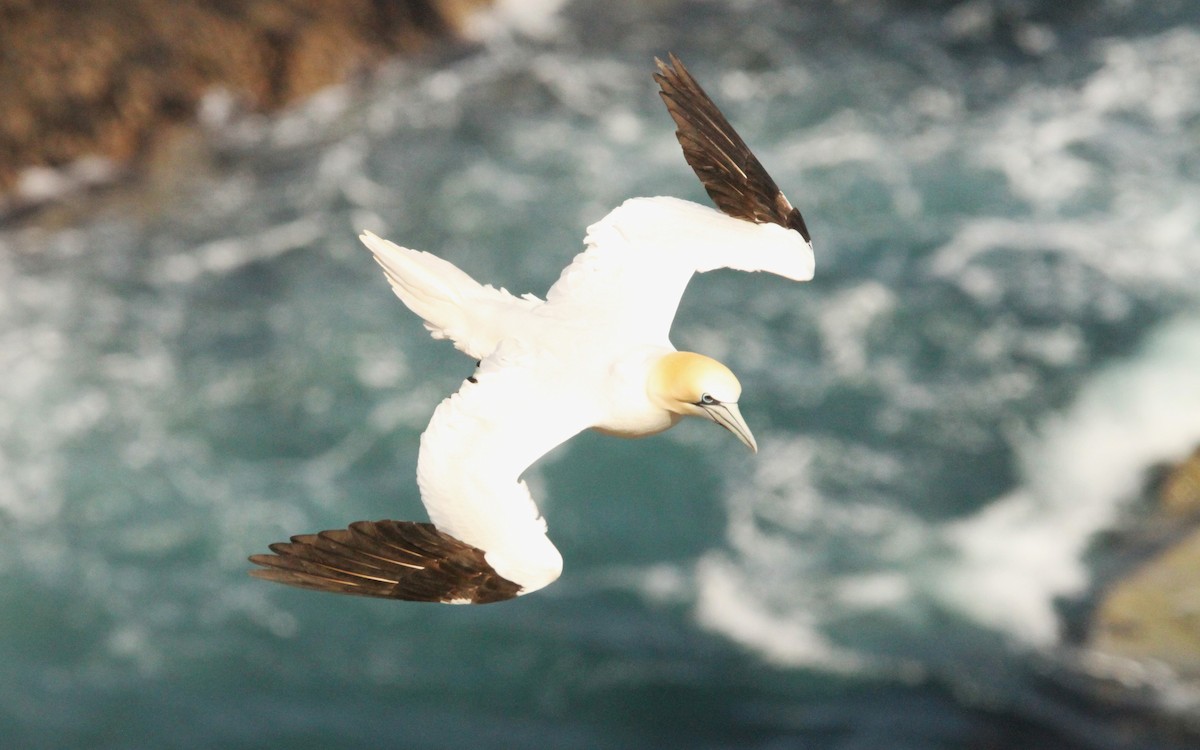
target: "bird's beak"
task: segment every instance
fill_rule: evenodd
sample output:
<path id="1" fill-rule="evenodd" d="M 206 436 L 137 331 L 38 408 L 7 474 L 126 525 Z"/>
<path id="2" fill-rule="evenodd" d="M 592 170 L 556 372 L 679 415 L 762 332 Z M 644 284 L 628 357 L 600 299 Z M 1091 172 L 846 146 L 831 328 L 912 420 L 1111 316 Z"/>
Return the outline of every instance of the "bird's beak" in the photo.
<path id="1" fill-rule="evenodd" d="M 730 431 L 742 442 L 754 452 L 757 453 L 757 444 L 736 403 L 719 403 L 711 405 L 702 405 L 706 415 L 719 425 Z"/>

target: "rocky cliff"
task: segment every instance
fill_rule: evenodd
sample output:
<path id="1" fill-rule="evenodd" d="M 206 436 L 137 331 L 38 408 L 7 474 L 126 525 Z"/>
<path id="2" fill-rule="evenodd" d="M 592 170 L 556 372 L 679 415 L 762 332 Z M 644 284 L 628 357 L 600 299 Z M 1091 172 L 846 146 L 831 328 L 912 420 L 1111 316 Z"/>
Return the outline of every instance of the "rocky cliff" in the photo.
<path id="1" fill-rule="evenodd" d="M 435 40 L 454 35 L 466 16 L 487 0 L 177 0 L 167 3 L 152 0 L 104 0 L 84 4 L 70 0 L 0 0 L 0 194 L 21 194 L 19 180 L 29 167 L 62 168 L 94 155 L 100 172 L 136 162 L 175 125 L 191 120 L 202 95 L 216 85 L 229 89 L 250 108 L 267 110 L 289 102 L 360 71 L 394 53 L 419 51 Z"/>
<path id="2" fill-rule="evenodd" d="M 1150 660 L 1168 666 L 1178 675 L 1187 679 L 1200 680 L 1200 529 L 1195 526 L 1200 513 L 1200 453 L 1200 448 L 1187 459 L 1165 471 L 1156 488 L 1158 506 L 1153 523 L 1173 538 L 1169 543 L 1107 589 L 1098 602 L 1088 640 L 1088 647 L 1102 653 L 1144 661 Z"/>

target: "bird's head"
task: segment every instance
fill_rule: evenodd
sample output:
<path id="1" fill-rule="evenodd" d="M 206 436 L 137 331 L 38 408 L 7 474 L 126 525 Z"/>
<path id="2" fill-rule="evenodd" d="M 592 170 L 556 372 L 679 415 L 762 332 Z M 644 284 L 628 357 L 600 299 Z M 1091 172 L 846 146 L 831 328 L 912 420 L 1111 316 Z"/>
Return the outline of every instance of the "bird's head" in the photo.
<path id="1" fill-rule="evenodd" d="M 756 442 L 739 411 L 737 403 L 742 391 L 739 381 L 729 368 L 710 357 L 690 352 L 673 352 L 659 358 L 654 364 L 648 384 L 648 389 L 651 400 L 669 412 L 685 416 L 700 416 L 708 418 L 731 432 L 751 450 L 757 452 Z"/>

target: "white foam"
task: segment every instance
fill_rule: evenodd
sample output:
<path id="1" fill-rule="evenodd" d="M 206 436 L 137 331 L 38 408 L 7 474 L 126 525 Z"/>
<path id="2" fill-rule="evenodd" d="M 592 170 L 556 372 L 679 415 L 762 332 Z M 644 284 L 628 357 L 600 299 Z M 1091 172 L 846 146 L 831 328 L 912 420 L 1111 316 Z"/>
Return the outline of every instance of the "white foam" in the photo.
<path id="1" fill-rule="evenodd" d="M 942 595 L 977 621 L 1035 643 L 1052 643 L 1059 633 L 1054 598 L 1079 592 L 1089 579 L 1082 557 L 1095 533 L 1112 525 L 1124 503 L 1140 494 L 1148 469 L 1159 462 L 1180 460 L 1200 443 L 1200 319 L 1182 319 L 1167 325 L 1149 340 L 1138 358 L 1109 367 L 1090 381 L 1068 409 L 1043 423 L 1038 431 L 1019 446 L 1023 480 L 1021 488 L 993 502 L 971 518 L 946 526 L 944 536 L 962 557 L 944 574 Z"/>
<path id="2" fill-rule="evenodd" d="M 558 15 L 567 0 L 495 0 L 465 19 L 462 32 L 467 39 L 479 42 L 493 41 L 515 35 L 533 39 L 548 40 L 559 34 L 562 25 Z"/>
<path id="3" fill-rule="evenodd" d="M 109 183 L 115 180 L 122 170 L 111 160 L 97 155 L 89 155 L 80 158 L 63 167 L 55 168 L 37 166 L 24 168 L 18 176 L 14 192 L 20 203 L 38 204 L 64 199 L 84 189 Z"/>
<path id="4" fill-rule="evenodd" d="M 896 306 L 895 295 L 883 285 L 874 281 L 868 281 L 836 294 L 825 302 L 819 313 L 818 325 L 822 335 L 822 345 L 827 360 L 840 377 L 851 377 L 862 375 L 867 365 L 867 343 L 865 338 L 869 328 L 877 319 L 890 313 Z"/>
<path id="5" fill-rule="evenodd" d="M 1200 73 L 1200 32 L 1178 29 L 1152 37 L 1097 44 L 1098 68 L 1077 86 L 1030 83 L 1000 108 L 966 124 L 960 140 L 979 147 L 965 149 L 959 158 L 1003 175 L 1010 195 L 1025 201 L 1029 210 L 989 216 L 986 207 L 961 221 L 951 237 L 933 254 L 933 271 L 956 281 L 967 291 L 983 301 L 1005 285 L 998 271 L 976 261 L 998 252 L 1061 253 L 1119 283 L 1152 283 L 1191 294 L 1200 263 L 1194 239 L 1200 235 L 1200 186 L 1186 174 L 1195 147 L 1186 132 L 1200 110 L 1200 89 L 1193 84 Z"/>
<path id="6" fill-rule="evenodd" d="M 272 259 L 292 251 L 313 245 L 323 234 L 326 226 L 317 217 L 304 217 L 267 228 L 252 236 L 226 237 L 164 257 L 156 262 L 154 275 L 157 280 L 169 283 L 191 283 L 202 274 L 227 275 L 252 263 Z"/>
<path id="7" fill-rule="evenodd" d="M 701 625 L 721 633 L 735 642 L 753 649 L 766 660 L 780 666 L 816 668 L 834 672 L 856 672 L 866 666 L 866 661 L 854 652 L 837 647 L 822 633 L 822 623 L 816 609 L 791 608 L 772 610 L 766 600 L 754 593 L 763 582 L 747 579 L 746 570 L 723 555 L 715 553 L 701 560 L 697 569 L 697 592 L 696 617 Z"/>
<path id="8" fill-rule="evenodd" d="M 1135 40 L 1112 39 L 1106 42 L 1101 51 L 1104 66 L 1085 83 L 1081 93 L 1083 102 L 1098 112 L 1149 115 L 1159 127 L 1178 129 L 1181 124 L 1200 109 L 1200 92 L 1194 82 L 1200 62 L 1200 34 L 1193 29 L 1177 28 L 1152 38 Z"/>
<path id="9" fill-rule="evenodd" d="M 765 660 L 781 666 L 814 668 L 838 673 L 897 666 L 895 655 L 879 655 L 857 647 L 854 636 L 845 637 L 842 629 L 879 616 L 904 618 L 917 594 L 915 573 L 904 564 L 929 553 L 929 533 L 919 519 L 881 504 L 878 498 L 860 496 L 856 502 L 831 502 L 815 484 L 816 476 L 847 471 L 880 483 L 892 482 L 903 468 L 889 456 L 839 442 L 769 434 L 756 460 L 754 479 L 730 498 L 729 549 L 704 556 L 696 567 L 696 616 L 699 623 L 760 654 Z M 846 570 L 838 560 L 853 546 L 860 566 Z"/>

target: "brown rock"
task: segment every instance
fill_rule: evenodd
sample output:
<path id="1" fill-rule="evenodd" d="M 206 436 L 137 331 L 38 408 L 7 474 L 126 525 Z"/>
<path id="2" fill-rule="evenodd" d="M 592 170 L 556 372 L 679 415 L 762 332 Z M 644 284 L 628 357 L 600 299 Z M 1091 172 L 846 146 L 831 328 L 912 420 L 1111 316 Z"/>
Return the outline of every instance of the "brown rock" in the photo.
<path id="1" fill-rule="evenodd" d="M 1179 464 L 1159 470 L 1149 492 L 1157 496 L 1157 514 L 1145 525 L 1149 538 L 1169 539 L 1168 545 L 1107 587 L 1093 614 L 1088 640 L 1089 647 L 1105 654 L 1164 664 L 1180 675 L 1192 679 L 1200 679 L 1200 528 L 1186 529 L 1200 517 L 1200 452 L 1199 448 Z"/>
<path id="2" fill-rule="evenodd" d="M 0 0 L 0 153 L 0 195 L 12 189 L 22 169 L 33 166 L 61 167 L 90 154 L 125 162 L 143 155 L 171 125 L 190 120 L 203 93 L 215 84 L 229 88 L 252 107 L 265 110 L 294 101 L 398 52 L 413 52 L 454 33 L 468 12 L 487 0 L 179 0 L 167 4 L 153 0 L 114 0 L 85 4 L 67 0 Z"/>
<path id="3" fill-rule="evenodd" d="M 1102 652 L 1137 659 L 1151 659 L 1164 663 L 1181 675 L 1193 678 L 1200 677 L 1200 530 L 1196 532 L 1149 561 L 1110 590 L 1096 612 L 1089 646 Z"/>
<path id="4" fill-rule="evenodd" d="M 1159 489 L 1161 508 L 1167 514 L 1176 518 L 1200 515 L 1200 446 L 1190 457 L 1177 466 L 1168 471 Z"/>

